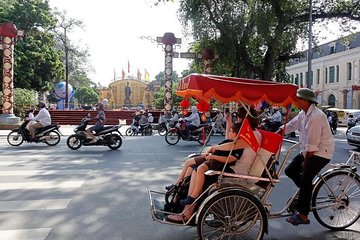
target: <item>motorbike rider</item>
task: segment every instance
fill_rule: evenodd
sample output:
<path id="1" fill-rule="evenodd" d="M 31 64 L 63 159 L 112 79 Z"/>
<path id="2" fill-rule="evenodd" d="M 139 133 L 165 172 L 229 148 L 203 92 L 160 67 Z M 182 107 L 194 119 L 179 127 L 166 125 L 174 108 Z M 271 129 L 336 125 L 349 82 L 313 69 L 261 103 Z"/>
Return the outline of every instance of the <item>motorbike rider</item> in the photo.
<path id="1" fill-rule="evenodd" d="M 173 110 L 172 115 L 172 116 L 169 120 L 169 127 L 174 127 L 176 123 L 177 121 L 178 123 L 179 117 L 179 116 L 176 110 Z"/>
<path id="2" fill-rule="evenodd" d="M 92 139 L 93 140 L 88 143 L 94 143 L 97 141 L 95 135 L 94 137 L 93 131 L 97 132 L 98 131 L 105 125 L 106 118 L 104 110 L 104 105 L 101 103 L 97 103 L 96 106 L 97 114 L 95 118 L 94 118 L 96 121 L 95 125 L 91 127 L 86 130 L 87 133 Z"/>
<path id="3" fill-rule="evenodd" d="M 353 114 L 349 114 L 347 121 L 348 131 L 351 127 L 355 126 L 356 122 L 355 118 L 354 118 Z"/>
<path id="4" fill-rule="evenodd" d="M 191 112 L 192 112 L 190 116 L 189 117 L 185 117 L 186 125 L 187 135 L 190 136 L 192 131 L 196 129 L 197 129 L 200 124 L 200 117 L 198 113 L 196 105 L 191 107 Z"/>
<path id="5" fill-rule="evenodd" d="M 225 130 L 223 126 L 224 122 L 224 116 L 222 112 L 220 111 L 222 110 L 217 110 L 217 112 L 216 116 L 212 119 L 215 123 L 215 127 L 216 129 L 220 129 L 221 131 L 225 132 Z"/>
<path id="6" fill-rule="evenodd" d="M 144 130 L 143 129 L 147 126 L 148 122 L 148 118 L 147 113 L 146 111 L 141 110 L 140 124 L 140 128 L 139 130 L 140 132 Z"/>
<path id="7" fill-rule="evenodd" d="M 268 117 L 269 122 L 270 120 L 270 130 L 273 131 L 277 131 L 282 124 L 282 117 L 281 113 L 278 108 L 273 108 L 274 112 L 273 113 L 270 117 Z"/>
<path id="8" fill-rule="evenodd" d="M 31 116 L 26 119 L 30 121 L 35 121 L 37 122 L 33 124 L 29 124 L 29 131 L 31 135 L 31 140 L 34 141 L 35 139 L 35 130 L 38 129 L 48 126 L 51 124 L 51 118 L 50 114 L 46 108 L 46 106 L 44 102 L 40 102 L 36 105 L 39 109 L 39 110 L 38 114 L 35 117 L 31 118 Z"/>

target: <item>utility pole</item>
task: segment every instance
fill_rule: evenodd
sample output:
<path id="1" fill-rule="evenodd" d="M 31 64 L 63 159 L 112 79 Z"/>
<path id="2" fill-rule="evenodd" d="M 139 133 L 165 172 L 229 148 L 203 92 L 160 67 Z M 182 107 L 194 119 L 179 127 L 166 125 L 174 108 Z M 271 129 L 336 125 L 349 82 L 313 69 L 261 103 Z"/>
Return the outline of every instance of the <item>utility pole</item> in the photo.
<path id="1" fill-rule="evenodd" d="M 312 73 L 311 75 L 312 65 L 312 0 L 309 0 L 309 20 L 308 45 L 308 72 L 306 86 L 307 88 L 311 89 L 311 79 Z"/>

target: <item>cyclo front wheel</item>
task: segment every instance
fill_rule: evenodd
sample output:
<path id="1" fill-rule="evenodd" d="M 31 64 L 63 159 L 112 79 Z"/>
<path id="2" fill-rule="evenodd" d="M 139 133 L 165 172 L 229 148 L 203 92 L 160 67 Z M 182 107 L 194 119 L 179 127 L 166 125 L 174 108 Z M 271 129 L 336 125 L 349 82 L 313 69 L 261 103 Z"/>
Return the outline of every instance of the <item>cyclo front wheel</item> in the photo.
<path id="1" fill-rule="evenodd" d="M 335 171 L 323 177 L 316 185 L 313 192 L 312 203 L 313 213 L 318 222 L 325 227 L 332 230 L 342 230 L 354 224 L 360 218 L 360 181 L 358 176 L 356 173 L 348 171 Z"/>
<path id="2" fill-rule="evenodd" d="M 264 208 L 259 199 L 250 193 L 242 190 L 234 190 L 230 191 L 226 191 L 213 196 L 203 207 L 199 215 L 197 226 L 198 234 L 200 239 L 253 239 L 258 240 L 263 238 L 264 233 L 267 228 L 267 216 Z"/>

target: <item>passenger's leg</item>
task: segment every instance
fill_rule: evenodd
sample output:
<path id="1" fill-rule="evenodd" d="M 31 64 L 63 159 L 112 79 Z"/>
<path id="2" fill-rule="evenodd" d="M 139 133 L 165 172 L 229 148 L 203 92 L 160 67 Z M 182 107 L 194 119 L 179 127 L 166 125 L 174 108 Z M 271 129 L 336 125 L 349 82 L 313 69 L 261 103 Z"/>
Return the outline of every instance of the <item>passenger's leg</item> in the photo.
<path id="1" fill-rule="evenodd" d="M 29 127 L 29 129 L 32 139 L 36 138 L 35 137 L 35 130 L 43 127 L 43 126 L 42 124 L 38 122 L 39 123 L 31 124 Z"/>
<path id="2" fill-rule="evenodd" d="M 197 168 L 196 175 L 196 179 L 194 189 L 189 196 L 195 199 L 201 194 L 205 180 L 205 172 L 210 169 L 208 167 L 206 164 L 202 164 Z"/>

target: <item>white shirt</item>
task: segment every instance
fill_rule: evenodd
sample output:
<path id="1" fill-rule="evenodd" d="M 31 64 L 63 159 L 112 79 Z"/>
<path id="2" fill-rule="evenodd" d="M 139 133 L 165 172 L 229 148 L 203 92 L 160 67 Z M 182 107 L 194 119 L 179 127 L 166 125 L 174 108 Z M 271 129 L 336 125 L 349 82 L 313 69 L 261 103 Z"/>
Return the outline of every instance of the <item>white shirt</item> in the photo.
<path id="1" fill-rule="evenodd" d="M 280 112 L 281 111 L 276 111 L 273 115 L 268 118 L 270 120 L 274 122 L 282 122 L 282 116 Z"/>
<path id="2" fill-rule="evenodd" d="M 37 115 L 32 119 L 29 118 L 29 120 L 33 120 L 37 121 L 43 125 L 43 127 L 45 127 L 51 125 L 51 118 L 49 113 L 47 109 L 45 108 L 41 108 Z"/>
<path id="3" fill-rule="evenodd" d="M 286 124 L 286 134 L 297 130 L 299 131 L 299 138 L 300 146 L 302 154 L 305 154 L 307 152 L 314 152 L 314 155 L 328 159 L 332 158 L 334 150 L 334 141 L 326 115 L 319 109 L 313 104 L 311 104 L 306 114 L 303 109 L 299 114 Z"/>

